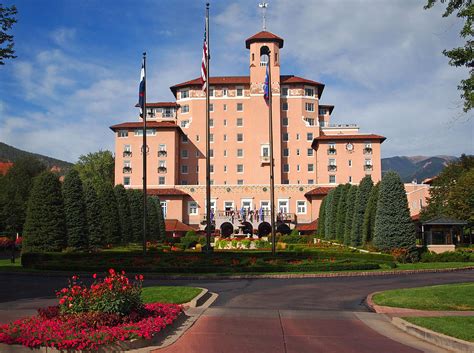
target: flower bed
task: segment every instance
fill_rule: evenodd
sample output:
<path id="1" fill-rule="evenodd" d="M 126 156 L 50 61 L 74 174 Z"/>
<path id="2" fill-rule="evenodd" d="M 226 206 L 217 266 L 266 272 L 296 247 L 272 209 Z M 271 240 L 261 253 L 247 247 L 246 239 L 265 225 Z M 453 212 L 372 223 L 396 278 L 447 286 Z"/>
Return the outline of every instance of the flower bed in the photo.
<path id="1" fill-rule="evenodd" d="M 59 299 L 59 305 L 38 310 L 38 315 L 0 326 L 0 343 L 13 344 L 20 344 L 31 348 L 35 348 L 44 346 L 59 349 L 96 350 L 101 346 L 127 341 L 140 338 L 150 339 L 164 328 L 172 323 L 178 317 L 182 310 L 180 306 L 175 304 L 163 304 L 157 303 L 143 304 L 140 299 L 142 277 L 137 277 L 136 283 L 131 283 L 122 271 L 120 275 L 110 269 L 109 275 L 104 280 L 96 280 L 89 288 L 77 283 L 78 277 L 74 276 L 68 287 L 62 289 L 56 293 Z"/>

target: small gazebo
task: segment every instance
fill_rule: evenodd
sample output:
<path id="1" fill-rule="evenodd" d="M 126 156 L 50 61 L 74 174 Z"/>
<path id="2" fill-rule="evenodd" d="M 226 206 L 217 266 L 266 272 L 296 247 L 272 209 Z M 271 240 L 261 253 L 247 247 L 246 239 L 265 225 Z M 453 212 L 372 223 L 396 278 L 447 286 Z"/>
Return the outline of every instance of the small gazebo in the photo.
<path id="1" fill-rule="evenodd" d="M 430 251 L 438 253 L 449 251 L 454 251 L 457 245 L 472 245 L 472 234 L 470 231 L 468 236 L 464 236 L 463 229 L 469 223 L 466 221 L 441 216 L 424 222 L 422 222 L 422 233 L 423 241 Z"/>

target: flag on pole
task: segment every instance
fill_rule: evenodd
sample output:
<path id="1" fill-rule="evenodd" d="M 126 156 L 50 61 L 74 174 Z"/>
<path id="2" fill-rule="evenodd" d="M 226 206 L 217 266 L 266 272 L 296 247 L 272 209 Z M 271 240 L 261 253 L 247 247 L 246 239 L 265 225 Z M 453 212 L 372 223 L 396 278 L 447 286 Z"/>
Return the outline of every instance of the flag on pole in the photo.
<path id="1" fill-rule="evenodd" d="M 143 59 L 140 76 L 139 93 L 139 99 L 140 117 L 144 118 L 143 113 L 143 109 L 145 93 L 145 63 Z"/>
<path id="2" fill-rule="evenodd" d="M 207 37 L 207 33 L 205 28 L 204 34 L 203 51 L 201 67 L 201 74 L 202 90 L 204 91 L 206 90 L 207 72 L 207 60 L 208 52 Z"/>
<path id="3" fill-rule="evenodd" d="M 264 92 L 264 98 L 266 101 L 268 105 L 269 102 L 270 89 L 269 78 L 269 63 L 270 65 L 269 61 L 267 64 L 265 80 L 263 88 Z"/>

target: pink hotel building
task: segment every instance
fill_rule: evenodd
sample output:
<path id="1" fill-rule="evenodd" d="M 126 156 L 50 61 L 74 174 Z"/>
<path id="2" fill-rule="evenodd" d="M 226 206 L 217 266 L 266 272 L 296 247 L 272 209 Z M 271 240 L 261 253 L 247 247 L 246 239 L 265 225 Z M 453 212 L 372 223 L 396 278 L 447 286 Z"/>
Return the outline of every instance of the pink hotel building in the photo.
<path id="1" fill-rule="evenodd" d="M 331 116 L 334 106 L 320 103 L 325 85 L 312 80 L 292 75 L 280 75 L 280 52 L 285 40 L 269 32 L 262 31 L 244 41 L 249 52 L 249 76 L 210 77 L 210 121 L 211 207 L 216 228 L 226 235 L 240 229 L 245 233 L 258 232 L 265 234 L 269 232 L 269 212 L 270 204 L 268 107 L 263 95 L 266 65 L 271 65 L 272 78 L 274 155 L 275 163 L 275 203 L 280 221 L 291 228 L 295 225 L 308 224 L 317 219 L 321 201 L 329 189 L 341 183 L 358 183 L 366 175 L 370 175 L 375 183 L 381 179 L 381 144 L 386 138 L 380 135 L 360 133 L 357 124 L 331 124 Z M 205 227 L 206 204 L 205 186 L 206 170 L 205 166 L 206 150 L 205 94 L 201 89 L 200 78 L 173 85 L 171 90 L 176 98 L 175 102 L 147 103 L 148 168 L 147 173 L 149 194 L 159 196 L 167 219 L 176 219 L 200 229 Z M 129 188 L 142 188 L 142 121 L 133 121 L 110 126 L 115 133 L 115 182 Z M 271 50 L 270 58 L 261 55 L 267 46 Z M 245 220 L 240 214 L 245 209 Z"/>

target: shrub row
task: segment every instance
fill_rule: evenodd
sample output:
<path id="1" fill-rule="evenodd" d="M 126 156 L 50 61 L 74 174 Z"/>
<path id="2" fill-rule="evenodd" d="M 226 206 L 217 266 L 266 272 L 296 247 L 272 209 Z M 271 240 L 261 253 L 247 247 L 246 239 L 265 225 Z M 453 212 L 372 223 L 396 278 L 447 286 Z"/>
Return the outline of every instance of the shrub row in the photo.
<path id="1" fill-rule="evenodd" d="M 474 253 L 467 251 L 460 250 L 460 251 L 440 253 L 440 254 L 435 253 L 431 252 L 426 252 L 421 255 L 420 261 L 429 263 L 434 262 L 470 262 L 470 261 L 474 262 Z"/>

